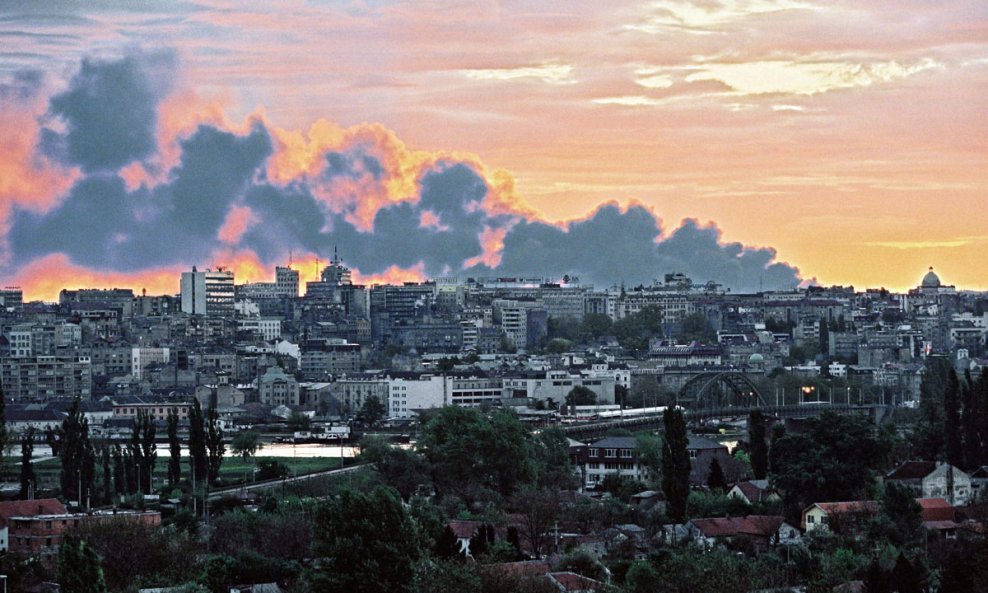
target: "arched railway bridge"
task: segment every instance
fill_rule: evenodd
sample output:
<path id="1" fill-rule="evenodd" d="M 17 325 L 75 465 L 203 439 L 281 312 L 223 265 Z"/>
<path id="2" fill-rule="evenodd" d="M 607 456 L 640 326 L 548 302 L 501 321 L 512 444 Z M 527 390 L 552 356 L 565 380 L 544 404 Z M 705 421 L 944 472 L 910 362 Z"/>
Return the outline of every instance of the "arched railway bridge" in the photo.
<path id="1" fill-rule="evenodd" d="M 686 382 L 678 393 L 676 404 L 682 408 L 687 422 L 698 422 L 703 420 L 719 418 L 746 418 L 751 411 L 757 409 L 766 415 L 781 418 L 802 418 L 816 416 L 828 411 L 843 415 L 864 415 L 877 422 L 885 418 L 892 411 L 888 406 L 817 402 L 797 404 L 769 405 L 751 379 L 741 372 L 720 371 L 700 374 Z M 653 414 L 611 418 L 580 424 L 567 425 L 562 428 L 570 438 L 585 439 L 600 437 L 615 429 L 625 429 L 635 432 L 661 429 L 663 424 L 663 416 L 660 411 Z"/>

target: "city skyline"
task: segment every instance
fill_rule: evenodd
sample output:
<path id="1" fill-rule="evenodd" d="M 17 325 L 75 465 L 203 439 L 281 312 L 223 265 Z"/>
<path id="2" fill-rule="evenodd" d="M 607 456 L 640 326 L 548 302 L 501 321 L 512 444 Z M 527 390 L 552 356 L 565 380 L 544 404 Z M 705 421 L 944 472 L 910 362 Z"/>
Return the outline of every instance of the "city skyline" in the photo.
<path id="1" fill-rule="evenodd" d="M 958 289 L 988 289 L 984 259 L 988 166 L 988 122 L 983 107 L 988 80 L 988 7 L 974 1 L 941 4 L 721 0 L 700 5 L 686 2 L 568 3 L 273 3 L 264 8 L 234 9 L 220 2 L 194 2 L 130 11 L 114 3 L 5 3 L 0 70 L 0 210 L 3 283 L 22 285 L 26 297 L 53 300 L 61 287 L 118 286 L 162 294 L 176 292 L 180 271 L 223 264 L 237 271 L 238 282 L 264 280 L 293 253 L 297 268 L 312 269 L 338 244 L 359 282 L 419 280 L 436 276 L 571 274 L 599 285 L 648 283 L 668 272 L 684 272 L 698 282 L 716 280 L 736 290 L 787 288 L 810 282 L 905 290 L 916 286 L 929 265 Z"/>

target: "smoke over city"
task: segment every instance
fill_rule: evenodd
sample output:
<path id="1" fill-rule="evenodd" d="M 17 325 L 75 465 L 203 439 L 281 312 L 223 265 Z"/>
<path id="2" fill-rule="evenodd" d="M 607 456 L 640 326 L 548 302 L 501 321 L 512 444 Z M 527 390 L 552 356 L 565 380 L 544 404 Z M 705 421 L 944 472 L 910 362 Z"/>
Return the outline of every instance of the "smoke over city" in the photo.
<path id="1" fill-rule="evenodd" d="M 474 155 L 410 149 L 387 128 L 373 123 L 346 127 L 321 119 L 304 132 L 275 127 L 261 112 L 244 122 L 229 122 L 223 108 L 180 89 L 180 64 L 174 53 L 134 51 L 121 58 L 87 58 L 62 82 L 51 73 L 24 72 L 0 82 L 4 129 L 17 131 L 3 142 L 0 188 L 3 276 L 44 298 L 43 286 L 83 282 L 167 286 L 158 276 L 177 286 L 177 271 L 193 266 L 224 265 L 237 271 L 238 281 L 266 279 L 273 265 L 329 259 L 335 247 L 363 281 L 411 280 L 437 276 L 520 275 L 559 278 L 566 274 L 601 286 L 648 283 L 668 272 L 682 272 L 699 282 L 715 281 L 737 292 L 794 286 L 802 280 L 798 269 L 777 259 L 775 249 L 724 242 L 716 225 L 695 220 L 663 221 L 660 212 L 640 204 L 604 203 L 583 218 L 559 222 L 546 221 L 516 193 L 510 173 L 490 169 Z"/>

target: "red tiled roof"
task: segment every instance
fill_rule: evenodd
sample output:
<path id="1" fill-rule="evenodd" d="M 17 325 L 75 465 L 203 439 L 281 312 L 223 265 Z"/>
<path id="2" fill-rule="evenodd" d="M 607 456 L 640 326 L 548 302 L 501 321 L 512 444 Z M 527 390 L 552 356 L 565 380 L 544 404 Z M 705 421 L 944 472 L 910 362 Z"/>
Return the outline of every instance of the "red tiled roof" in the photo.
<path id="1" fill-rule="evenodd" d="M 572 572 L 554 572 L 549 574 L 548 577 L 559 585 L 562 591 L 568 592 L 585 591 L 603 591 L 606 587 L 604 583 L 583 576 Z"/>
<path id="2" fill-rule="evenodd" d="M 937 467 L 935 462 L 925 461 L 908 461 L 901 464 L 890 472 L 885 477 L 886 480 L 920 480 L 924 478 L 934 471 Z"/>
<path id="3" fill-rule="evenodd" d="M 0 502 L 0 527 L 5 526 L 9 518 L 17 516 L 54 515 L 67 513 L 66 507 L 59 500 L 52 498 L 45 499 L 21 500 Z"/>
<path id="4" fill-rule="evenodd" d="M 878 512 L 878 502 L 867 500 L 865 501 L 824 502 L 814 504 L 828 514 L 853 513 L 869 513 L 873 514 Z"/>
<path id="5" fill-rule="evenodd" d="M 481 523 L 480 521 L 464 520 L 450 520 L 447 524 L 458 538 L 468 539 L 472 537 Z"/>
<path id="6" fill-rule="evenodd" d="M 728 517 L 724 518 L 717 518 L 695 519 L 691 520 L 692 524 L 706 537 L 728 537 L 737 535 L 742 518 L 738 517 Z"/>
<path id="7" fill-rule="evenodd" d="M 750 515 L 745 517 L 738 532 L 745 534 L 769 537 L 775 534 L 779 527 L 784 521 L 783 516 L 772 516 Z"/>
<path id="8" fill-rule="evenodd" d="M 764 500 L 774 492 L 771 488 L 760 488 L 758 485 L 751 481 L 743 481 L 735 485 L 747 499 L 750 502 L 759 502 Z"/>
<path id="9" fill-rule="evenodd" d="M 784 519 L 780 516 L 770 516 L 750 515 L 743 517 L 709 518 L 705 519 L 693 519 L 691 523 L 706 537 L 732 537 L 740 534 L 771 537 L 782 523 Z"/>
<path id="10" fill-rule="evenodd" d="M 515 562 L 499 563 L 488 565 L 489 568 L 503 574 L 518 576 L 540 576 L 548 574 L 552 568 L 547 560 L 532 560 L 530 561 L 521 561 Z"/>
<path id="11" fill-rule="evenodd" d="M 955 518 L 955 509 L 948 501 L 942 498 L 917 498 L 916 502 L 920 505 L 922 518 L 923 522 L 936 521 L 953 521 Z"/>

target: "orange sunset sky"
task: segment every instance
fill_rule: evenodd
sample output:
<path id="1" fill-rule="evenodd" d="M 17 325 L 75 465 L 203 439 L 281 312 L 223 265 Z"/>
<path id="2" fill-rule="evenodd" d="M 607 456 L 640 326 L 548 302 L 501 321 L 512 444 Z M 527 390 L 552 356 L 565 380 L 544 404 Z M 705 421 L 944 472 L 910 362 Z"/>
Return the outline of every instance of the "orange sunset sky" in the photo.
<path id="1" fill-rule="evenodd" d="M 118 2 L 0 2 L 0 283 L 23 286 L 26 298 L 55 299 L 61 287 L 126 286 L 151 293 L 178 292 L 178 273 L 193 266 L 233 266 L 239 281 L 267 279 L 291 254 L 307 280 L 337 245 L 361 281 L 407 280 L 495 271 L 553 276 L 573 271 L 594 282 L 649 282 L 673 270 L 743 289 L 792 287 L 801 282 L 906 289 L 917 285 L 928 266 L 961 289 L 988 289 L 988 3 L 981 0 L 935 2 L 904 0 L 505 1 L 339 2 L 193 0 L 156 5 Z M 752 261 L 733 265 L 746 252 Z"/>

